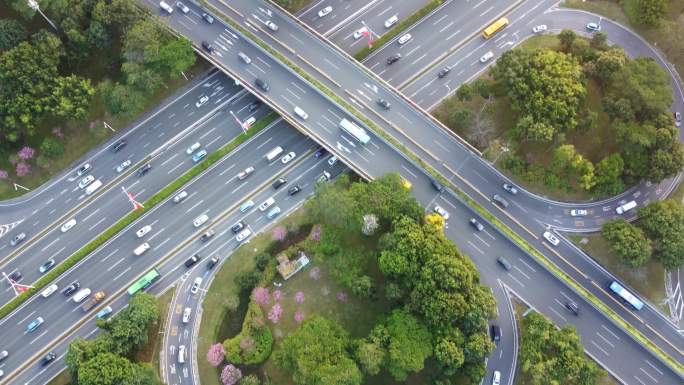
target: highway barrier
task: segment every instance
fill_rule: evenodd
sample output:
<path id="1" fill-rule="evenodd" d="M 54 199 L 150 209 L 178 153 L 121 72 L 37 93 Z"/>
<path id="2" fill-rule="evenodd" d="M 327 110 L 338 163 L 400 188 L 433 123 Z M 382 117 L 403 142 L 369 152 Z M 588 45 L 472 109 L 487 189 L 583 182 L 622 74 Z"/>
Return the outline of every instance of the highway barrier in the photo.
<path id="1" fill-rule="evenodd" d="M 458 187 L 402 144 L 395 138 L 362 114 L 353 106 L 292 62 L 282 54 L 271 47 L 230 17 L 213 6 L 203 1 L 202 3 L 208 8 L 212 9 L 218 14 L 225 16 L 225 21 L 264 50 L 279 60 L 288 67 L 365 124 L 384 139 L 400 150 L 402 154 L 421 166 L 426 172 L 456 193 L 458 197 L 494 225 L 511 240 L 530 255 L 536 258 L 540 263 L 593 304 L 637 341 L 650 350 L 660 359 L 681 376 L 684 376 L 684 367 L 657 346 L 638 330 L 627 322 L 598 298 L 584 288 L 555 264 L 499 219 L 479 204 L 465 192 Z M 299 123 L 294 125 L 305 132 L 308 130 Z M 237 14 L 243 17 L 239 12 L 228 6 L 232 10 Z M 223 0 L 218 0 L 226 6 L 228 5 Z"/>
<path id="2" fill-rule="evenodd" d="M 386 43 L 413 25 L 421 19 L 443 4 L 445 0 L 432 0 L 422 8 L 400 21 L 384 34 L 376 40 L 374 40 L 372 46 L 367 45 L 357 53 L 353 55 L 356 60 L 361 61 L 381 47 Z"/>
<path id="3" fill-rule="evenodd" d="M 187 171 L 177 179 L 143 202 L 144 208 L 132 211 L 112 225 L 99 236 L 74 253 L 48 273 L 32 284 L 32 288 L 22 293 L 0 308 L 0 318 L 3 318 L 16 309 L 31 296 L 41 290 L 62 274 L 75 265 L 117 233 L 129 225 L 143 214 L 170 196 L 177 190 L 241 144 L 251 138 L 276 120 L 278 116 L 275 112 L 271 113 L 253 124 L 251 128 L 245 133 L 240 134 L 227 144 L 210 154 L 201 162 Z"/>

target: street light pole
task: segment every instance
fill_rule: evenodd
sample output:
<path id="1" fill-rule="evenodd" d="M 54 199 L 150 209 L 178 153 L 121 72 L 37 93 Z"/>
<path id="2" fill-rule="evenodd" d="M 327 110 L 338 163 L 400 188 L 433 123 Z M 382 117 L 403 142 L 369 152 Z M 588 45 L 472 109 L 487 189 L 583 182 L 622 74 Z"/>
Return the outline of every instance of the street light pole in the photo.
<path id="1" fill-rule="evenodd" d="M 56 31 L 58 31 L 58 29 L 54 23 L 43 13 L 39 6 L 38 2 L 35 0 L 27 0 L 28 4 L 29 7 L 35 11 L 39 12 L 43 17 L 55 30 Z"/>

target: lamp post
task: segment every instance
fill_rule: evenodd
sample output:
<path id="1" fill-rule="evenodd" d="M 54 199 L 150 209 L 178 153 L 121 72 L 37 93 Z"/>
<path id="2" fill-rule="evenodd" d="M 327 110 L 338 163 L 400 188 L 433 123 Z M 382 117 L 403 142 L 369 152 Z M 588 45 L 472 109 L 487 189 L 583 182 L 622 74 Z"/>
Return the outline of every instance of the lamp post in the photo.
<path id="1" fill-rule="evenodd" d="M 27 0 L 28 6 L 35 11 L 39 12 L 43 17 L 56 31 L 58 30 L 56 26 L 42 11 L 39 6 L 38 2 L 35 0 Z"/>

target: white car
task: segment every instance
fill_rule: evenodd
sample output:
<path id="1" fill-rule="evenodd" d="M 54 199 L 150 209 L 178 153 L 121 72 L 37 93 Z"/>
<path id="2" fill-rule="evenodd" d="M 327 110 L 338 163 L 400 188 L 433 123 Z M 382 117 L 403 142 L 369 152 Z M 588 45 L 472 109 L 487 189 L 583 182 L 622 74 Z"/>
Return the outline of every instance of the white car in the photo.
<path id="1" fill-rule="evenodd" d="M 559 239 L 550 232 L 548 231 L 547 231 L 543 233 L 543 237 L 550 243 L 555 246 L 556 246 L 560 243 Z"/>
<path id="2" fill-rule="evenodd" d="M 255 168 L 252 166 L 251 166 L 240 172 L 237 176 L 239 180 L 243 180 L 247 177 L 254 172 Z"/>
<path id="3" fill-rule="evenodd" d="M 582 217 L 588 215 L 588 211 L 584 209 L 573 209 L 570 211 L 570 215 L 574 217 Z"/>
<path id="4" fill-rule="evenodd" d="M 500 385 L 500 382 L 501 374 L 499 371 L 495 371 L 493 375 L 492 385 Z"/>
<path id="5" fill-rule="evenodd" d="M 365 35 L 369 32 L 367 27 L 364 26 L 354 32 L 353 37 L 356 40 L 360 39 L 361 37 Z"/>
<path id="6" fill-rule="evenodd" d="M 180 9 L 182 13 L 186 14 L 189 13 L 190 10 L 189 9 L 186 5 L 179 1 L 177 2 L 176 3 L 176 7 Z"/>
<path id="7" fill-rule="evenodd" d="M 489 60 L 493 57 L 493 53 L 494 52 L 490 51 L 486 53 L 480 58 L 480 62 L 483 63 L 487 62 Z"/>
<path id="8" fill-rule="evenodd" d="M 77 170 L 77 176 L 81 176 L 89 172 L 92 168 L 92 166 L 88 163 L 84 164 Z"/>
<path id="9" fill-rule="evenodd" d="M 245 228 L 237 234 L 235 238 L 237 242 L 241 242 L 247 238 L 252 234 L 251 230 L 249 228 Z"/>
<path id="10" fill-rule="evenodd" d="M 281 158 L 281 162 L 284 164 L 286 164 L 290 161 L 295 158 L 296 155 L 295 152 L 290 152 Z"/>
<path id="11" fill-rule="evenodd" d="M 116 172 L 119 173 L 123 172 L 126 169 L 131 165 L 131 160 L 126 160 L 120 164 L 116 167 Z"/>
<path id="12" fill-rule="evenodd" d="M 194 152 L 201 147 L 201 144 L 198 142 L 196 142 L 186 149 L 186 153 L 187 155 L 191 155 Z"/>
<path id="13" fill-rule="evenodd" d="M 532 31 L 534 32 L 532 33 L 539 33 L 547 30 L 547 25 L 541 24 L 543 25 L 540 25 L 533 27 Z"/>
<path id="14" fill-rule="evenodd" d="M 184 310 L 182 317 L 182 322 L 184 323 L 188 323 L 189 321 L 192 309 L 190 307 L 186 307 Z"/>
<path id="15" fill-rule="evenodd" d="M 190 290 L 192 294 L 196 294 L 199 290 L 203 281 L 202 277 L 196 277 Z"/>
<path id="16" fill-rule="evenodd" d="M 55 284 L 53 284 L 49 286 L 41 292 L 41 296 L 45 298 L 49 297 L 51 295 L 58 290 L 58 286 Z"/>
<path id="17" fill-rule="evenodd" d="M 328 162 L 329 166 L 334 166 L 338 160 L 339 159 L 335 156 L 333 156 L 329 158 L 327 162 Z"/>
<path id="18" fill-rule="evenodd" d="M 198 108 L 202 106 L 208 102 L 209 100 L 209 96 L 205 95 L 204 95 L 200 97 L 200 98 L 196 103 L 196 107 Z"/>
<path id="19" fill-rule="evenodd" d="M 188 194 L 186 191 L 182 191 L 176 195 L 173 199 L 174 203 L 178 203 L 187 198 Z"/>
<path id="20" fill-rule="evenodd" d="M 449 214 L 444 208 L 438 205 L 435 205 L 433 211 L 441 216 L 442 216 L 445 221 L 448 220 L 450 215 Z"/>
<path id="21" fill-rule="evenodd" d="M 150 248 L 150 245 L 147 243 L 143 243 L 135 249 L 134 248 L 134 253 L 136 256 L 140 256 L 141 255 Z"/>
<path id="22" fill-rule="evenodd" d="M 320 10 L 319 9 L 318 15 L 319 17 L 323 17 L 327 15 L 332 12 L 333 9 L 332 6 L 328 6 L 324 8 Z"/>
<path id="23" fill-rule="evenodd" d="M 682 124 L 682 116 L 680 112 L 674 112 L 675 124 L 676 127 L 680 127 Z"/>
<path id="24" fill-rule="evenodd" d="M 206 222 L 209 218 L 206 214 L 202 214 L 193 221 L 193 226 L 195 227 L 199 227 Z"/>
<path id="25" fill-rule="evenodd" d="M 90 175 L 89 175 L 84 178 L 78 183 L 78 187 L 81 189 L 83 189 L 89 185 L 89 184 L 95 180 L 94 176 Z"/>
<path id="26" fill-rule="evenodd" d="M 591 22 L 586 25 L 586 27 L 587 29 L 593 32 L 597 32 L 601 30 L 600 24 L 592 22 Z"/>
<path id="27" fill-rule="evenodd" d="M 259 205 L 258 209 L 263 212 L 264 211 L 269 208 L 269 207 L 275 203 L 275 199 L 272 197 L 269 198 L 261 204 Z"/>
<path id="28" fill-rule="evenodd" d="M 399 20 L 397 15 L 394 15 L 387 19 L 384 24 L 385 28 L 389 28 L 391 27 L 399 21 L 397 20 Z"/>
<path id="29" fill-rule="evenodd" d="M 274 32 L 278 30 L 278 26 L 273 22 L 269 20 L 268 20 L 264 23 L 270 30 L 274 31 Z"/>
<path id="30" fill-rule="evenodd" d="M 136 236 L 139 238 L 141 238 L 149 232 L 150 232 L 152 228 L 150 225 L 147 225 L 143 227 L 136 232 Z"/>
<path id="31" fill-rule="evenodd" d="M 412 39 L 412 35 L 408 33 L 406 33 L 398 39 L 398 44 L 401 45 L 405 44 L 407 42 Z"/>
<path id="32" fill-rule="evenodd" d="M 61 228 L 61 232 L 63 232 L 63 233 L 68 231 L 78 222 L 73 218 L 63 224 Z"/>

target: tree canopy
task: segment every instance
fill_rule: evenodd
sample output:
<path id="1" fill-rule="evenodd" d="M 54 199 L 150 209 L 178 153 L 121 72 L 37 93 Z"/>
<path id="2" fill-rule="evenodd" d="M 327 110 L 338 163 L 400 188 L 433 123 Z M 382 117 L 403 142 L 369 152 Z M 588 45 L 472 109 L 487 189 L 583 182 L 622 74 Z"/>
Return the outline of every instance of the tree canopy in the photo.
<path id="1" fill-rule="evenodd" d="M 623 263 L 630 267 L 638 267 L 642 265 L 650 259 L 652 254 L 652 248 L 649 240 L 641 229 L 621 219 L 605 222 L 602 228 L 602 235 L 610 244 L 611 248 L 620 258 Z"/>

